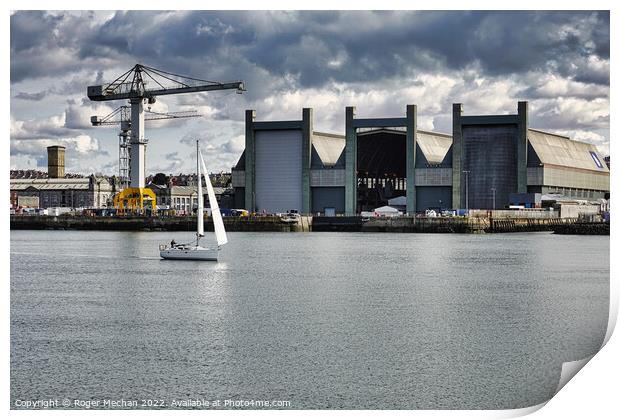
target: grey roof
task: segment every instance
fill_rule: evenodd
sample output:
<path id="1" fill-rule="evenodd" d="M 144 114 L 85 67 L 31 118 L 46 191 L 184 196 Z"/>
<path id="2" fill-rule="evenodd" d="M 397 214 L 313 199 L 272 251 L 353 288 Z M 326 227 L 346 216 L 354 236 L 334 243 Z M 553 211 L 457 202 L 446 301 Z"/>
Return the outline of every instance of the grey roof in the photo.
<path id="1" fill-rule="evenodd" d="M 236 170 L 245 170 L 245 150 L 244 150 L 238 160 L 234 167 L 231 169 Z"/>
<path id="2" fill-rule="evenodd" d="M 188 196 L 193 194 L 197 194 L 197 186 L 175 186 L 170 187 L 170 195 L 186 195 Z M 227 189 L 223 187 L 213 187 L 215 195 L 219 195 L 223 194 Z M 207 195 L 206 187 L 203 188 L 203 193 Z"/>
<path id="3" fill-rule="evenodd" d="M 546 164 L 590 170 L 601 172 L 609 172 L 603 158 L 598 151 L 596 146 L 592 144 L 573 140 L 567 137 L 538 130 L 532 129 L 528 129 L 528 139 L 543 165 Z M 592 154 L 596 156 L 602 167 L 598 166 Z"/>
<path id="4" fill-rule="evenodd" d="M 324 133 L 314 132 L 313 137 L 312 144 L 325 167 L 330 167 L 335 166 L 343 151 L 344 150 L 346 141 L 344 136 Z"/>
<path id="5" fill-rule="evenodd" d="M 420 130 L 417 130 L 417 142 L 420 148 L 429 164 L 441 164 L 450 148 L 452 144 L 452 136 L 445 134 Z"/>
<path id="6" fill-rule="evenodd" d="M 197 187 L 195 186 L 179 186 L 175 185 L 170 187 L 170 194 L 173 195 L 189 195 L 196 194 L 197 192 Z"/>
<path id="7" fill-rule="evenodd" d="M 10 189 L 14 191 L 22 191 L 31 187 L 38 190 L 88 190 L 90 185 L 89 178 L 49 178 L 45 179 L 10 179 Z"/>
<path id="8" fill-rule="evenodd" d="M 360 135 L 372 134 L 378 132 L 395 132 L 403 134 L 406 134 L 406 127 L 400 126 L 396 126 L 398 127 L 383 127 L 379 128 L 375 127 L 361 127 L 357 129 L 357 134 Z"/>

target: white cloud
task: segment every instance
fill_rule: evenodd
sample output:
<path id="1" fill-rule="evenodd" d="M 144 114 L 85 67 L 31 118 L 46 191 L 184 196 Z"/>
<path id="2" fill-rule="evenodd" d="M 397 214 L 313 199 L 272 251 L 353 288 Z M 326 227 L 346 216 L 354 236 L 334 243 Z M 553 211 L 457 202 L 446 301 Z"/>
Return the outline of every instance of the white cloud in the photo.
<path id="1" fill-rule="evenodd" d="M 567 98 L 545 99 L 532 102 L 531 115 L 532 125 L 544 125 L 548 128 L 555 130 L 594 128 L 609 128 L 609 98 L 598 98 L 591 100 L 570 97 L 572 98 Z"/>
<path id="2" fill-rule="evenodd" d="M 29 140 L 46 139 L 69 135 L 72 130 L 65 128 L 65 115 L 61 114 L 45 118 L 23 121 L 17 120 L 11 117 L 10 124 L 10 136 L 12 140 Z"/>
<path id="3" fill-rule="evenodd" d="M 600 85 L 577 82 L 567 79 L 555 76 L 551 76 L 542 84 L 536 87 L 533 92 L 545 98 L 570 97 L 580 97 L 593 98 L 601 96 L 606 96 L 608 93 L 608 88 Z"/>
<path id="4" fill-rule="evenodd" d="M 50 139 L 26 140 L 16 140 L 11 143 L 11 153 L 16 155 L 23 154 L 41 155 L 46 153 L 46 148 L 54 145 L 65 146 L 68 150 L 68 154 L 75 153 L 82 155 L 103 154 L 108 154 L 101 150 L 98 140 L 87 135 L 81 134 L 73 137 Z"/>
<path id="5" fill-rule="evenodd" d="M 91 116 L 105 117 L 115 109 L 110 106 L 98 103 L 90 103 L 85 101 L 79 104 L 71 104 L 65 109 L 64 120 L 64 127 L 72 129 L 81 129 L 79 130 L 89 129 L 92 127 L 91 120 Z"/>

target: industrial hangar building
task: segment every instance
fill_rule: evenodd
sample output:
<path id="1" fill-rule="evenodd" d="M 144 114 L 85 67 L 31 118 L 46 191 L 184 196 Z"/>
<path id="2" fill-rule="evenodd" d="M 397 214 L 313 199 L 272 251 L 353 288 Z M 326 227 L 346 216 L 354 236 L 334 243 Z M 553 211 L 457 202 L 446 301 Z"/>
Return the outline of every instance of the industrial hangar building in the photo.
<path id="1" fill-rule="evenodd" d="M 528 102 L 518 102 L 517 114 L 464 116 L 462 104 L 453 104 L 453 135 L 417 129 L 417 109 L 415 105 L 407 105 L 404 117 L 386 118 L 355 118 L 355 107 L 347 107 L 345 136 L 314 131 L 313 109 L 304 107 L 301 120 L 285 121 L 255 121 L 255 110 L 246 111 L 245 150 L 232 171 L 232 180 L 235 193 L 235 207 L 257 212 L 275 213 L 297 210 L 302 213 L 341 214 L 354 215 L 386 205 L 391 198 L 406 197 L 405 211 L 410 214 L 431 208 L 438 209 L 474 208 L 479 209 L 505 208 L 515 200 L 520 200 L 528 207 L 540 206 L 540 197 L 551 194 L 573 199 L 597 200 L 609 193 L 609 169 L 594 145 L 572 140 L 567 137 L 528 128 Z"/>

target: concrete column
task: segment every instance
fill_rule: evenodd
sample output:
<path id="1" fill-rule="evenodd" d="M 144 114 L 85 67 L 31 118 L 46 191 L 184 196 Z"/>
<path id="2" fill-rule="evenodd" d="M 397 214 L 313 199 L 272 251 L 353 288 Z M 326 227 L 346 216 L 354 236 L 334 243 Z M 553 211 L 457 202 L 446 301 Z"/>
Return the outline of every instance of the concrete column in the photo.
<path id="1" fill-rule="evenodd" d="M 312 141 L 313 131 L 313 108 L 303 108 L 302 115 L 302 208 L 301 210 L 302 214 L 310 214 L 312 209 L 311 204 L 310 174 Z"/>
<path id="2" fill-rule="evenodd" d="M 251 212 L 256 211 L 255 204 L 255 149 L 254 128 L 253 126 L 256 114 L 256 110 L 246 110 L 245 115 L 245 209 Z"/>
<path id="3" fill-rule="evenodd" d="M 130 188 L 145 188 L 145 153 L 147 140 L 144 137 L 145 128 L 144 121 L 144 98 L 131 99 L 131 112 L 130 167 Z"/>
<path id="4" fill-rule="evenodd" d="M 417 141 L 417 105 L 407 105 L 406 110 L 406 176 L 407 180 L 406 187 L 406 211 L 408 215 L 414 215 L 416 210 L 416 199 L 415 176 L 416 145 Z"/>
<path id="5" fill-rule="evenodd" d="M 355 107 L 346 107 L 346 123 L 345 134 L 346 138 L 345 151 L 345 215 L 355 215 L 357 210 L 357 174 L 357 147 L 356 130 L 353 125 L 353 123 L 355 116 Z"/>
<path id="6" fill-rule="evenodd" d="M 528 101 L 520 101 L 518 104 L 518 121 L 517 148 L 517 193 L 527 193 L 527 136 L 529 120 L 528 119 Z"/>
<path id="7" fill-rule="evenodd" d="M 452 128 L 453 132 L 452 155 L 452 207 L 455 209 L 462 208 L 462 172 L 463 168 L 462 161 L 462 131 L 461 118 L 463 111 L 463 106 L 459 103 L 455 103 L 452 108 L 453 120 Z"/>

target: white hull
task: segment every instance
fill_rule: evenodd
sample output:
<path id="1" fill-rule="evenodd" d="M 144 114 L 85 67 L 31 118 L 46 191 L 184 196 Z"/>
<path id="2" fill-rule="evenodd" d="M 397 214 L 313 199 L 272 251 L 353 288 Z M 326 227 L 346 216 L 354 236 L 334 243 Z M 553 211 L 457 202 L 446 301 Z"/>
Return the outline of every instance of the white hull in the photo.
<path id="1" fill-rule="evenodd" d="M 160 257 L 164 259 L 179 260 L 189 260 L 212 261 L 217 261 L 219 252 L 217 248 L 213 249 L 193 246 L 186 247 L 172 248 L 167 247 L 163 249 L 160 249 Z"/>

